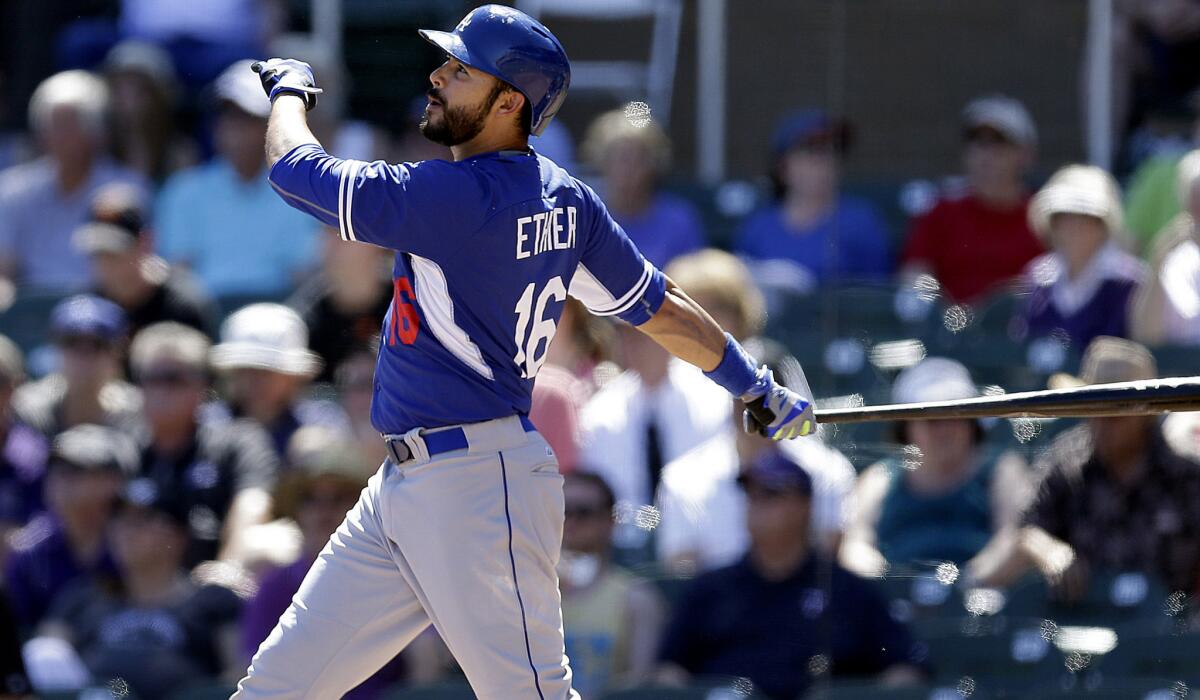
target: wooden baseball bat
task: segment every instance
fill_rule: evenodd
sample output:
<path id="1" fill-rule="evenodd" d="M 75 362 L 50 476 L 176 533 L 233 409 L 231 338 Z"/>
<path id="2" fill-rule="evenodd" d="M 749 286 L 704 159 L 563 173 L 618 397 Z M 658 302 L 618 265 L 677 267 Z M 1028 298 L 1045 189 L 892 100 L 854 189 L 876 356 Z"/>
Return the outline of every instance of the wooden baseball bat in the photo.
<path id="1" fill-rule="evenodd" d="M 1014 393 L 957 400 L 826 409 L 815 409 L 817 423 L 855 423 L 876 421 L 950 419 L 965 418 L 1080 417 L 1148 415 L 1171 411 L 1185 411 L 1200 410 L 1200 377 L 1177 377 Z"/>

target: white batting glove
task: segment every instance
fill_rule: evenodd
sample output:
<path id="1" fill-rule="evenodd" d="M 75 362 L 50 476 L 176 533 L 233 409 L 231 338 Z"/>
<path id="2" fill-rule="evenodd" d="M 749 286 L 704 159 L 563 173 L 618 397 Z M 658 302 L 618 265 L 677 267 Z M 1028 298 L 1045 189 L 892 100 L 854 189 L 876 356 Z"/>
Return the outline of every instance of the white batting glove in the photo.
<path id="1" fill-rule="evenodd" d="M 299 95 L 305 101 L 306 109 L 311 110 L 317 104 L 317 97 L 323 90 L 315 86 L 315 79 L 311 66 L 307 63 L 293 59 L 272 58 L 266 61 L 259 61 L 252 64 L 251 69 L 258 73 L 265 91 L 272 103 L 279 94 L 288 93 Z"/>

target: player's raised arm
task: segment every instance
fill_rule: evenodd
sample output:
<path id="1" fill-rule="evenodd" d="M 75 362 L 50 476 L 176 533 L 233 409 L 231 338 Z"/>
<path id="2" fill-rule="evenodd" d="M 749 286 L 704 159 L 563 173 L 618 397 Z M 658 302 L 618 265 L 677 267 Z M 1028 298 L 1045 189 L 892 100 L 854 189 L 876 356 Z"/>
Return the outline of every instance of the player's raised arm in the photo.
<path id="1" fill-rule="evenodd" d="M 315 81 L 310 65 L 301 61 L 277 58 L 253 63 L 252 68 L 259 76 L 272 103 L 272 111 L 269 118 L 266 139 L 266 154 L 268 166 L 272 166 L 294 149 L 305 144 L 321 145 L 307 125 L 306 112 L 317 104 L 317 95 L 323 91 L 315 85 Z"/>
<path id="2" fill-rule="evenodd" d="M 776 382 L 770 370 L 765 367 L 757 368 L 754 361 L 731 335 L 724 332 L 702 307 L 690 298 L 671 280 L 667 279 L 665 297 L 657 310 L 646 322 L 636 326 L 670 353 L 702 369 L 707 376 L 735 396 L 743 399 L 747 406 L 745 417 L 746 429 L 777 440 L 807 435 L 814 431 L 816 424 L 810 397 L 804 397 Z"/>

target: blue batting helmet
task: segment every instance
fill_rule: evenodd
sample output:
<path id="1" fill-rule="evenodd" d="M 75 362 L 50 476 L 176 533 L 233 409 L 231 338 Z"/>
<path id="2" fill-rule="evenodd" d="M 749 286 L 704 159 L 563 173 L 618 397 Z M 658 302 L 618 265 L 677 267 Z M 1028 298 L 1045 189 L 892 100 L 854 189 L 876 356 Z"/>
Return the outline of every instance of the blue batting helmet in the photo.
<path id="1" fill-rule="evenodd" d="M 495 5 L 484 5 L 468 13 L 452 32 L 420 30 L 420 35 L 462 63 L 488 73 L 512 86 L 523 94 L 531 107 L 531 133 L 539 136 L 564 102 L 570 79 L 570 65 L 563 46 L 547 28 L 531 17 L 510 7 Z"/>

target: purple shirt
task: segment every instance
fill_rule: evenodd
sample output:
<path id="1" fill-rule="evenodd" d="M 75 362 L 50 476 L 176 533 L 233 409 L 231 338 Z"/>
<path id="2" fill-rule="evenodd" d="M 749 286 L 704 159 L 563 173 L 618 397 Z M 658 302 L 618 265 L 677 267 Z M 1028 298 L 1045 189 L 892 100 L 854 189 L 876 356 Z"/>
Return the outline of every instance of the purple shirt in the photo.
<path id="1" fill-rule="evenodd" d="M 42 492 L 49 447 L 46 439 L 42 433 L 20 422 L 11 425 L 0 446 L 0 524 L 23 526 L 35 515 L 43 510 Z"/>
<path id="2" fill-rule="evenodd" d="M 82 578 L 99 574 L 117 576 L 117 569 L 106 547 L 96 562 L 87 563 L 79 562 L 71 550 L 61 524 L 53 516 L 45 515 L 37 518 L 13 536 L 13 550 L 5 569 L 5 587 L 15 615 L 21 624 L 29 628 L 36 626 L 44 616 L 57 595 L 69 584 Z"/>
<path id="3" fill-rule="evenodd" d="M 250 659 L 270 633 L 287 608 L 312 564 L 312 560 L 306 556 L 289 565 L 269 571 L 261 578 L 258 593 L 243 607 L 241 623 L 241 649 L 246 659 Z M 379 696 L 381 692 L 404 678 L 404 666 L 398 656 L 345 696 L 346 700 L 371 700 Z"/>
<path id="4" fill-rule="evenodd" d="M 645 257 L 659 269 L 664 269 L 674 258 L 700 249 L 705 246 L 705 237 L 701 218 L 695 207 L 685 199 L 671 194 L 660 193 L 655 195 L 646 210 L 635 216 L 613 214 L 614 218 Z"/>

